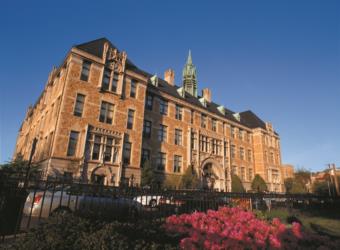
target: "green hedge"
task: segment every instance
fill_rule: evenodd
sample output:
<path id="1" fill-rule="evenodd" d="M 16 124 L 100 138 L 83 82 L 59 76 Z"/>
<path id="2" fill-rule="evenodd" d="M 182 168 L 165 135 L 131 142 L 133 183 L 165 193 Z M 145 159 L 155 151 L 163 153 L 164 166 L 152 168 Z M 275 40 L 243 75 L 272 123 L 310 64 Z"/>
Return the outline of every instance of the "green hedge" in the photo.
<path id="1" fill-rule="evenodd" d="M 55 250 L 63 249 L 87 250 L 98 249 L 102 250 L 117 249 L 156 249 L 178 249 L 178 238 L 169 236 L 165 234 L 159 224 L 144 223 L 140 222 L 138 224 L 114 222 L 110 223 L 105 223 L 97 221 L 93 221 L 72 215 L 66 215 L 62 217 L 53 217 L 48 220 L 47 223 L 43 224 L 36 229 L 32 230 L 25 236 L 11 243 L 0 245 L 0 249 L 7 249 L 12 250 L 16 249 Z"/>

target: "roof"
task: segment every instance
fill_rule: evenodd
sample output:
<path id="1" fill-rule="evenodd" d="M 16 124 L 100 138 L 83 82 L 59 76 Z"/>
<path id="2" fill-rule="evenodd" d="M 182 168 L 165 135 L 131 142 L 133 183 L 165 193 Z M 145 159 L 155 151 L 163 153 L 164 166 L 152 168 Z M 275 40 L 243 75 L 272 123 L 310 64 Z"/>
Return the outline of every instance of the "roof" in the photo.
<path id="1" fill-rule="evenodd" d="M 235 112 L 225 108 L 225 116 L 217 109 L 220 105 L 213 102 L 207 102 L 207 107 L 204 107 L 207 111 L 232 121 L 243 125 L 250 128 L 261 128 L 266 129 L 265 121 L 263 121 L 250 110 L 239 113 L 240 115 L 240 122 L 234 116 Z M 180 87 L 171 85 L 164 80 L 160 78 L 158 80 L 158 87 L 156 87 L 150 83 L 149 83 L 148 87 L 156 91 L 161 91 L 166 93 L 176 98 L 181 99 L 195 106 L 202 108 L 202 104 L 199 100 L 200 96 L 196 98 L 187 92 L 184 99 L 176 90 Z M 117 49 L 117 47 L 110 42 L 107 38 L 103 37 L 98 39 L 81 44 L 74 46 L 79 49 L 80 49 L 100 58 L 102 58 L 104 45 L 106 42 L 110 44 L 110 46 Z M 126 68 L 134 71 L 150 78 L 154 75 L 138 68 L 128 57 L 126 63 Z"/>

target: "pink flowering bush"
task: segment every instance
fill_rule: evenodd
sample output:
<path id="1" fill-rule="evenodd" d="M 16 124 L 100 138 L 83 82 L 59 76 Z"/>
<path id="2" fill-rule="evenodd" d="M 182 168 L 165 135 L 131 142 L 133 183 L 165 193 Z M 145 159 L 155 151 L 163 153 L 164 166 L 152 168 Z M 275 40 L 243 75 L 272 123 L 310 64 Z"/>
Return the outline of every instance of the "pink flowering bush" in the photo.
<path id="1" fill-rule="evenodd" d="M 340 246 L 340 241 L 332 241 L 327 237 L 303 231 L 300 224 L 295 223 L 289 228 L 276 218 L 269 222 L 257 218 L 252 212 L 246 211 L 236 207 L 231 208 L 227 207 L 221 207 L 218 211 L 208 210 L 207 213 L 197 212 L 190 214 L 174 215 L 167 218 L 165 228 L 167 232 L 174 234 L 182 235 L 183 237 L 180 242 L 181 249 L 209 249 L 213 250 L 228 249 L 335 249 Z"/>

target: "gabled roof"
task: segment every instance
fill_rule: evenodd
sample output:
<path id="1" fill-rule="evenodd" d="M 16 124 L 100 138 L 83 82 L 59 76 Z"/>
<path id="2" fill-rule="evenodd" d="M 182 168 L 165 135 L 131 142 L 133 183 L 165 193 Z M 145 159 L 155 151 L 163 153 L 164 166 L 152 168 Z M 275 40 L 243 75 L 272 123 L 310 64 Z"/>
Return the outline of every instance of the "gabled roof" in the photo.
<path id="1" fill-rule="evenodd" d="M 260 127 L 261 128 L 266 129 L 266 125 L 264 121 L 263 121 L 256 115 L 251 111 L 249 110 L 240 113 L 241 121 L 242 123 L 248 127 L 252 128 L 256 128 Z"/>
<path id="2" fill-rule="evenodd" d="M 261 128 L 266 129 L 265 122 L 258 117 L 250 110 L 239 113 L 240 115 L 240 122 L 234 116 L 235 112 L 225 108 L 225 116 L 218 110 L 219 105 L 213 102 L 207 102 L 207 107 L 204 107 L 207 111 L 228 119 L 236 123 L 238 123 L 250 128 Z M 181 99 L 191 104 L 202 108 L 202 104 L 199 100 L 200 96 L 197 97 L 197 98 L 188 93 L 185 93 L 185 99 L 180 95 L 177 90 L 179 87 L 168 84 L 165 80 L 159 78 L 158 87 L 156 87 L 150 83 L 149 83 L 148 87 L 157 91 L 161 91 L 166 93 L 176 98 Z M 92 41 L 74 46 L 79 49 L 89 53 L 102 59 L 104 45 L 107 41 L 111 47 L 117 49 L 117 47 L 110 42 L 107 38 L 103 37 Z M 126 64 L 126 68 L 140 73 L 149 78 L 153 76 L 153 75 L 139 68 L 127 58 Z"/>

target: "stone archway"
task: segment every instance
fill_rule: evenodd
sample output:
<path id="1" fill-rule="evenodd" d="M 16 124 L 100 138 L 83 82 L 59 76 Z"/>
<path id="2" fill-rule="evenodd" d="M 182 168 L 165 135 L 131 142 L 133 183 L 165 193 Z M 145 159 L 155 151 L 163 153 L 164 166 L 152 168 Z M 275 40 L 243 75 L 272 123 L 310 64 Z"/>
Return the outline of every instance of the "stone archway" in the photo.
<path id="1" fill-rule="evenodd" d="M 91 182 L 96 183 L 94 184 L 108 185 L 108 183 L 110 179 L 111 174 L 108 168 L 104 166 L 98 166 L 92 170 L 91 177 Z"/>
<path id="2" fill-rule="evenodd" d="M 221 191 L 225 191 L 226 187 L 225 186 L 225 177 L 222 165 L 212 158 L 207 158 L 202 162 L 201 166 L 202 180 L 202 184 L 203 188 L 208 189 L 216 189 Z"/>

